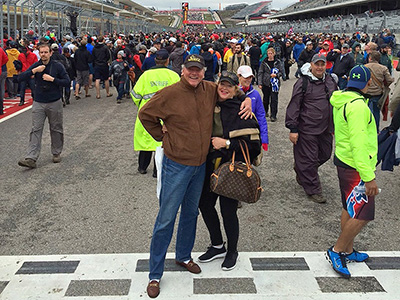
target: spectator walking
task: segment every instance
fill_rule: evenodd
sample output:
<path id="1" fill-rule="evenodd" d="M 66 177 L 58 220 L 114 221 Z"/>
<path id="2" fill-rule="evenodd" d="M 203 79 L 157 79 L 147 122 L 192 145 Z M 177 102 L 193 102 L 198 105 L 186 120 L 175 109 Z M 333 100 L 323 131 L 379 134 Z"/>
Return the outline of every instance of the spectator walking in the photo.
<path id="1" fill-rule="evenodd" d="M 258 79 L 258 73 L 260 62 L 261 55 L 261 51 L 260 47 L 257 46 L 257 40 L 255 39 L 251 40 L 250 38 L 250 48 L 247 54 L 250 58 L 250 64 L 252 71 L 253 75 L 254 73 L 253 79 L 255 79 L 255 83 L 258 84 L 257 77 Z"/>
<path id="2" fill-rule="evenodd" d="M 65 57 L 67 66 L 66 69 L 68 75 L 72 83 L 75 80 L 76 74 L 74 63 L 74 61 L 72 57 L 69 48 L 64 47 L 63 50 L 63 56 Z M 71 88 L 71 84 L 67 87 L 62 87 L 62 91 L 63 99 L 62 97 L 63 102 L 63 106 L 71 104 L 70 103 Z"/>
<path id="3" fill-rule="evenodd" d="M 51 59 L 52 51 L 49 44 L 42 44 L 38 46 L 39 52 L 41 58 L 39 62 L 35 63 L 24 72 L 19 75 L 19 81 L 27 81 L 32 76 L 34 76 L 35 82 L 34 100 L 32 108 L 32 127 L 29 144 L 25 158 L 20 160 L 18 164 L 23 167 L 31 168 L 36 168 L 36 162 L 39 156 L 41 148 L 41 143 L 43 130 L 46 117 L 48 118 L 49 126 L 50 130 L 52 159 L 55 164 L 61 162 L 61 154 L 63 147 L 64 140 L 63 125 L 63 107 L 62 105 L 60 87 L 66 87 L 70 85 L 70 80 L 64 66 L 60 63 Z"/>
<path id="4" fill-rule="evenodd" d="M 275 51 L 272 47 L 267 50 L 267 57 L 261 64 L 259 70 L 258 76 L 259 88 L 262 89 L 263 95 L 263 101 L 265 112 L 267 118 L 269 115 L 269 107 L 271 107 L 270 114 L 270 118 L 271 122 L 276 122 L 277 118 L 278 106 L 278 97 L 280 85 L 280 81 L 279 78 L 282 73 L 281 69 L 281 65 L 279 61 L 275 59 Z"/>
<path id="5" fill-rule="evenodd" d="M 371 82 L 368 87 L 367 93 L 370 97 L 368 103 L 368 105 L 375 119 L 375 123 L 377 127 L 377 131 L 379 132 L 380 119 L 380 115 L 381 107 L 378 106 L 378 102 L 381 97 L 383 93 L 383 88 L 390 86 L 394 79 L 390 74 L 387 67 L 379 63 L 381 55 L 378 51 L 371 51 L 368 57 L 369 61 L 365 66 L 369 68 L 372 78 Z"/>
<path id="6" fill-rule="evenodd" d="M 74 64 L 76 69 L 77 77 L 76 79 L 75 96 L 76 101 L 77 100 L 82 98 L 79 95 L 80 87 L 84 87 L 85 93 L 85 97 L 90 97 L 89 92 L 89 63 L 92 63 L 93 59 L 92 55 L 90 53 L 87 49 L 86 44 L 87 43 L 85 39 L 83 39 L 80 44 L 79 48 L 75 51 L 74 56 Z"/>
<path id="7" fill-rule="evenodd" d="M 93 62 L 94 72 L 94 76 L 96 92 L 96 98 L 100 100 L 100 81 L 104 81 L 106 92 L 107 97 L 111 97 L 109 81 L 109 66 L 108 62 L 110 58 L 110 51 L 104 43 L 104 37 L 99 35 L 98 39 L 98 43 L 94 47 L 92 51 Z"/>
<path id="8" fill-rule="evenodd" d="M 328 101 L 333 91 L 337 90 L 337 86 L 332 76 L 326 73 L 326 57 L 321 54 L 315 54 L 310 64 L 305 64 L 302 69 L 303 76 L 294 84 L 292 97 L 287 107 L 286 113 L 285 126 L 290 129 L 289 140 L 293 143 L 294 163 L 294 168 L 296 175 L 296 180 L 303 188 L 311 200 L 317 203 L 325 203 L 326 199 L 322 194 L 322 189 L 318 173 L 318 168 L 331 158 L 332 148 L 333 132 L 332 107 Z"/>
<path id="9" fill-rule="evenodd" d="M 127 73 L 129 69 L 129 65 L 127 61 L 125 59 L 126 55 L 124 51 L 120 50 L 117 55 L 117 59 L 113 61 L 109 68 L 109 77 L 113 76 L 113 84 L 114 86 L 117 90 L 117 102 L 118 104 L 122 103 L 122 97 L 123 97 L 125 93 L 125 89 L 126 81 L 128 80 L 128 76 Z"/>

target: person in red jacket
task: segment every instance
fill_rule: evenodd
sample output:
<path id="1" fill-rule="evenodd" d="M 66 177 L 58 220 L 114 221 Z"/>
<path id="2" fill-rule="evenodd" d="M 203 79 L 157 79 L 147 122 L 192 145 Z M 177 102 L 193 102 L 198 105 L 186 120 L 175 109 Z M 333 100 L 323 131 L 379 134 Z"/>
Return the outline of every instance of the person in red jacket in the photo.
<path id="1" fill-rule="evenodd" d="M 328 41 L 324 41 L 322 47 L 322 49 L 318 52 L 322 55 L 326 57 L 331 50 L 329 49 L 330 47 L 330 45 Z M 328 73 L 331 73 L 331 70 L 333 66 L 333 63 L 331 61 L 327 61 L 326 64 L 326 69 Z"/>
<path id="2" fill-rule="evenodd" d="M 25 43 L 18 58 L 22 63 L 22 71 L 20 72 L 25 72 L 28 68 L 36 62 L 38 61 L 37 56 L 32 52 L 33 46 L 28 43 Z M 26 87 L 29 86 L 30 89 L 32 94 L 32 98 L 35 95 L 33 94 L 34 88 L 34 79 L 31 77 L 30 79 L 26 81 L 22 81 L 20 84 L 20 101 L 19 106 L 25 105 L 24 104 L 24 103 Z"/>
<path id="3" fill-rule="evenodd" d="M 0 50 L 0 114 L 1 116 L 4 112 L 3 103 L 4 103 L 5 89 L 5 83 L 7 76 L 7 71 L 6 64 L 8 61 L 8 57 L 5 52 L 1 47 Z"/>

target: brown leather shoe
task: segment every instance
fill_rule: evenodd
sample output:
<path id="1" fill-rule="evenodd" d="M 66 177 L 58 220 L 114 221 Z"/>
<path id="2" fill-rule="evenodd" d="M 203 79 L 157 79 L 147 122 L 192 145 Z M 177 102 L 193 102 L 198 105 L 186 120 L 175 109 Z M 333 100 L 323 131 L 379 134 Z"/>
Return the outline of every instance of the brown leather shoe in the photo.
<path id="1" fill-rule="evenodd" d="M 175 261 L 177 265 L 179 265 L 186 268 L 189 272 L 196 274 L 197 274 L 201 273 L 201 269 L 197 264 L 192 261 L 194 260 L 190 260 L 186 265 L 184 262 Z"/>
<path id="2" fill-rule="evenodd" d="M 147 293 L 150 298 L 156 298 L 159 294 L 160 293 L 159 282 L 155 280 L 151 280 L 153 281 L 150 281 L 147 287 Z"/>

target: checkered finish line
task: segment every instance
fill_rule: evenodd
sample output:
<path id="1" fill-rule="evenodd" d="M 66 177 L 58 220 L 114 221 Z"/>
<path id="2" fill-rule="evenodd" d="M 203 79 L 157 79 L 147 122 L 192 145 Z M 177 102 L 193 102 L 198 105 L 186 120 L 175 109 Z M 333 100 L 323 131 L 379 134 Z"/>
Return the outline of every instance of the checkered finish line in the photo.
<path id="1" fill-rule="evenodd" d="M 161 292 L 157 299 L 301 299 L 344 299 L 399 299 L 400 273 L 400 252 L 371 252 L 369 261 L 362 263 L 350 263 L 348 267 L 353 277 L 349 280 L 338 277 L 326 260 L 324 252 L 240 252 L 236 269 L 224 272 L 221 268 L 222 259 L 200 264 L 203 273 L 197 275 L 191 274 L 175 264 L 173 252 L 167 255 L 165 272 L 160 284 Z M 0 300 L 49 299 L 147 299 L 146 288 L 148 281 L 148 254 L 105 254 L 83 255 L 23 256 L 0 256 Z M 195 260 L 202 253 L 193 253 Z"/>

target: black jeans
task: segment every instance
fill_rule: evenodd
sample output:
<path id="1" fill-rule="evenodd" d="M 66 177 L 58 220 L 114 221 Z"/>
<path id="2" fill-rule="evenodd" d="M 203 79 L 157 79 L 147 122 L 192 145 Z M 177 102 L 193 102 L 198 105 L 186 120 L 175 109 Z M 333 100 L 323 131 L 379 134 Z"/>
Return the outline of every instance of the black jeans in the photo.
<path id="1" fill-rule="evenodd" d="M 219 196 L 220 208 L 223 221 L 224 227 L 228 242 L 228 246 L 227 248 L 229 252 L 237 252 L 237 247 L 239 235 L 239 222 L 237 214 L 237 209 L 238 201 L 227 197 L 217 195 L 210 190 L 210 178 L 213 168 L 213 164 L 211 161 L 207 161 L 206 166 L 206 177 L 204 183 L 202 194 L 200 199 L 199 206 L 203 219 L 208 229 L 212 245 L 221 245 L 223 241 L 218 214 L 215 208 L 216 202 Z"/>
<path id="2" fill-rule="evenodd" d="M 150 164 L 153 152 L 154 151 L 140 151 L 138 161 L 139 169 L 143 170 L 147 170 L 147 169 Z M 154 172 L 156 172 L 157 168 L 156 170 L 155 159 L 154 161 Z"/>
<path id="3" fill-rule="evenodd" d="M 253 76 L 252 84 L 257 84 L 258 86 L 258 75 L 259 65 L 258 63 L 256 64 L 252 64 L 251 67 L 253 72 L 254 78 Z"/>
<path id="4" fill-rule="evenodd" d="M 276 118 L 278 109 L 278 92 L 272 92 L 272 87 L 270 86 L 264 86 L 263 84 L 262 88 L 263 96 L 263 101 L 265 112 L 268 113 L 269 109 L 269 105 L 271 108 L 271 117 Z"/>
<path id="5" fill-rule="evenodd" d="M 30 88 L 31 92 L 32 98 L 34 97 L 35 81 L 33 78 L 31 78 L 26 81 L 21 81 L 19 87 L 20 98 L 20 102 L 24 103 L 25 99 L 25 94 L 27 86 Z"/>

